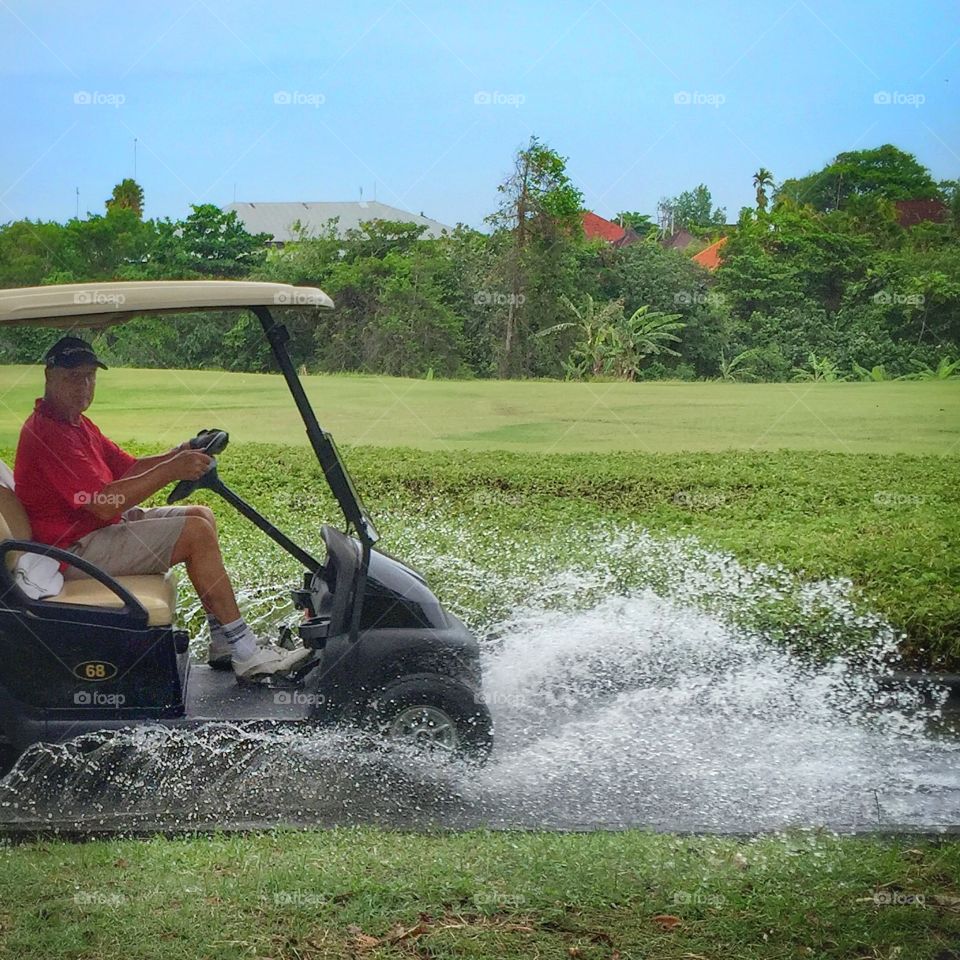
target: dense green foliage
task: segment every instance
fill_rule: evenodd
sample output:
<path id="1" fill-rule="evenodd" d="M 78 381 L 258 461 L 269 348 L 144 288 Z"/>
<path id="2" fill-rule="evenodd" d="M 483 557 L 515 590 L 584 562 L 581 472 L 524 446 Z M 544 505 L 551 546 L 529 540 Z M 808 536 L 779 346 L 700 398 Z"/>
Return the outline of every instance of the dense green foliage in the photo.
<path id="1" fill-rule="evenodd" d="M 841 153 L 822 170 L 800 178 L 785 180 L 777 194 L 798 204 L 808 204 L 820 212 L 842 209 L 854 199 L 870 197 L 895 200 L 931 199 L 940 196 L 938 186 L 929 173 L 915 158 L 888 144 L 878 148 Z"/>
<path id="2" fill-rule="evenodd" d="M 771 380 L 922 377 L 946 370 L 960 355 L 960 196 L 955 181 L 937 185 L 917 159 L 890 146 L 841 154 L 821 171 L 782 183 L 768 210 L 773 175 L 762 166 L 753 177 L 758 202 L 729 227 L 704 183 L 660 205 L 673 229 L 688 228 L 707 241 L 726 234 L 721 267 L 711 275 L 683 253 L 664 247 L 647 214 L 624 212 L 619 217 L 637 233 L 633 243 L 618 248 L 584 237 L 580 220 L 582 196 L 567 174 L 565 159 L 534 137 L 517 155 L 485 234 L 462 226 L 434 240 L 413 224 L 374 221 L 340 236 L 334 223 L 281 249 L 265 249 L 266 237 L 249 236 L 235 214 L 202 204 L 181 221 L 142 221 L 142 190 L 131 180 L 117 185 L 104 214 L 58 223 L 17 221 L 0 228 L 0 286 L 143 278 L 243 277 L 319 285 L 334 297 L 338 310 L 321 318 L 291 309 L 288 320 L 299 360 L 312 370 L 382 373 L 413 377 L 580 377 Z M 258 370 L 270 370 L 271 360 L 249 317 L 232 314 L 141 319 L 104 337 L 103 349 L 120 364 Z M 638 349 L 631 322 L 641 310 L 673 316 L 679 338 L 669 349 Z M 0 340 L 0 358 L 7 362 L 33 362 L 49 339 L 47 334 L 14 329 Z M 939 220 L 901 226 L 894 202 L 906 199 L 944 203 Z M 608 325 L 601 363 L 584 325 L 584 311 L 619 319 Z"/>

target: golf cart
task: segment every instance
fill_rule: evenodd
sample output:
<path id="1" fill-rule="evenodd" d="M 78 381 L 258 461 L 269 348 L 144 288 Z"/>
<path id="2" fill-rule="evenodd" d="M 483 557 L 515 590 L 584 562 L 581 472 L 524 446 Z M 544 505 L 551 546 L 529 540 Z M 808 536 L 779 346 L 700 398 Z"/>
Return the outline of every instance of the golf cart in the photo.
<path id="1" fill-rule="evenodd" d="M 69 552 L 33 541 L 28 519 L 13 490 L 0 485 L 0 663 L 0 744 L 12 758 L 36 742 L 60 742 L 86 733 L 149 724 L 192 728 L 214 721 L 302 724 L 353 723 L 397 738 L 410 738 L 440 753 L 484 759 L 492 746 L 492 722 L 482 696 L 478 645 L 462 622 L 442 607 L 420 574 L 375 547 L 379 538 L 331 436 L 320 427 L 287 350 L 288 331 L 273 318 L 272 308 L 331 309 L 334 303 L 319 289 L 268 283 L 222 281 L 167 281 L 61 285 L 0 290 L 0 327 L 17 324 L 96 331 L 146 313 L 247 308 L 258 318 L 295 402 L 326 481 L 344 517 L 345 529 L 322 525 L 323 561 L 291 540 L 220 480 L 216 459 L 201 480 L 178 482 L 167 502 L 181 501 L 201 487 L 217 493 L 304 567 L 303 580 L 292 591 L 293 604 L 302 616 L 296 631 L 286 630 L 284 645 L 304 644 L 313 654 L 291 674 L 264 684 L 240 685 L 234 675 L 190 660 L 188 634 L 177 626 L 174 576 L 112 576 Z M 33 600 L 18 583 L 14 567 L 23 554 L 40 554 L 74 566 L 87 576 L 65 581 L 59 594 Z M 215 430 L 199 433 L 190 444 L 216 457 L 227 447 L 227 433 Z"/>

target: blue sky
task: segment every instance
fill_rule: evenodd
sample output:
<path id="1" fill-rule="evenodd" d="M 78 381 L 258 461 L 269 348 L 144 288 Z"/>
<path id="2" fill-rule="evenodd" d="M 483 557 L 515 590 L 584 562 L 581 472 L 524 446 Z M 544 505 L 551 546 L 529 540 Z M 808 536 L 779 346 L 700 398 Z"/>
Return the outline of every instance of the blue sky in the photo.
<path id="1" fill-rule="evenodd" d="M 954 0 L 845 2 L 774 0 L 770 2 L 654 4 L 605 0 L 460 4 L 413 0 L 357 0 L 350 4 L 177 0 L 162 4 L 0 0 L 0 110 L 5 132 L 0 158 L 0 223 L 19 217 L 65 219 L 74 214 L 78 187 L 81 211 L 101 212 L 114 183 L 134 173 L 134 137 L 137 141 L 137 177 L 146 191 L 146 216 L 183 217 L 199 202 L 334 200 L 377 199 L 448 222 L 479 226 L 497 203 L 496 186 L 510 170 L 512 153 L 534 133 L 570 159 L 568 169 L 590 208 L 607 217 L 624 208 L 654 213 L 658 199 L 705 182 L 732 219 L 752 198 L 751 174 L 763 164 L 780 180 L 819 168 L 839 151 L 893 143 L 917 155 L 938 179 L 960 178 L 960 7 Z"/>

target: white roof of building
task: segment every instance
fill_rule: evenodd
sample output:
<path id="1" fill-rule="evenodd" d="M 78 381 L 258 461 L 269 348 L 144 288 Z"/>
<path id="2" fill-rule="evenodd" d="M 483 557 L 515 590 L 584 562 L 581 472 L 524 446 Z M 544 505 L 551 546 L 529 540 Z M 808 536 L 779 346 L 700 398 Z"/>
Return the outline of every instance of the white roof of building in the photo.
<path id="1" fill-rule="evenodd" d="M 299 239 L 292 228 L 297 221 L 306 230 L 308 236 L 319 233 L 330 220 L 338 219 L 337 232 L 340 237 L 348 230 L 358 228 L 363 221 L 380 220 L 410 222 L 427 227 L 424 236 L 434 238 L 445 232 L 452 232 L 452 228 L 432 219 L 375 201 L 355 202 L 308 202 L 254 203 L 242 202 L 232 203 L 224 207 L 226 212 L 235 211 L 249 234 L 265 233 L 270 235 L 274 242 L 287 242 Z"/>
<path id="2" fill-rule="evenodd" d="M 318 288 L 266 282 L 204 280 L 200 281 L 149 281 L 88 283 L 0 289 L 0 326 L 19 324 L 50 327 L 79 326 L 98 328 L 126 321 L 137 314 L 246 308 L 255 306 L 333 308 L 331 297 Z"/>

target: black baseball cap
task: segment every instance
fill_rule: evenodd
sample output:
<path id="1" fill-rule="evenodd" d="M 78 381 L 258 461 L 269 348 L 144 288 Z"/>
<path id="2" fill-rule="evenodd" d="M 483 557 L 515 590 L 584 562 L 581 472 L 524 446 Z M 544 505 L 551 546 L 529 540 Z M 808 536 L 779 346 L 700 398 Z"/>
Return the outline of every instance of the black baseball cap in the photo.
<path id="1" fill-rule="evenodd" d="M 82 339 L 74 336 L 64 336 L 49 348 L 44 357 L 47 368 L 54 367 L 72 368 L 87 364 L 92 364 L 104 369 L 108 369 L 106 365 L 97 357 L 91 345 Z"/>

